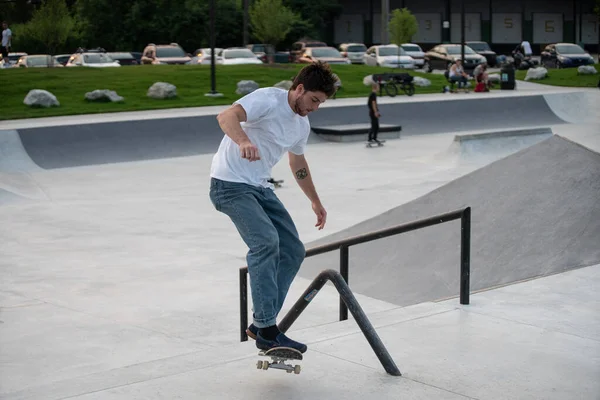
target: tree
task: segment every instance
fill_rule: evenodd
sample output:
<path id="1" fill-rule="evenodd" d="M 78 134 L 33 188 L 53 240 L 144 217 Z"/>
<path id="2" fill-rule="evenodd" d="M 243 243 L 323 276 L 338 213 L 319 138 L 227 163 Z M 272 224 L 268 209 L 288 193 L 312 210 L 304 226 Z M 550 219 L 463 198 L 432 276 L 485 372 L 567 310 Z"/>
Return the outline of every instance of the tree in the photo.
<path id="1" fill-rule="evenodd" d="M 306 34 L 291 38 L 295 41 L 305 36 L 321 40 L 333 40 L 333 37 L 327 37 L 333 33 L 332 28 L 332 20 L 342 14 L 344 9 L 338 0 L 285 0 L 283 5 L 288 5 L 292 11 L 298 13 L 301 19 L 307 23 L 301 24 L 296 24 L 292 31 L 293 33 L 304 31 Z"/>
<path id="2" fill-rule="evenodd" d="M 295 21 L 299 19 L 299 16 L 283 5 L 281 0 L 257 0 L 249 9 L 250 22 L 254 36 L 260 41 L 266 44 L 270 44 L 275 47 L 278 43 L 285 39 Z"/>
<path id="3" fill-rule="evenodd" d="M 391 42 L 399 46 L 403 43 L 411 42 L 412 36 L 416 34 L 418 27 L 416 17 L 406 8 L 401 9 L 394 9 L 388 26 Z"/>
<path id="4" fill-rule="evenodd" d="M 47 0 L 37 9 L 33 13 L 32 20 L 25 25 L 22 33 L 39 42 L 43 43 L 49 54 L 54 54 L 57 49 L 65 44 L 68 39 L 73 33 L 76 27 L 76 22 L 70 13 L 65 0 Z"/>

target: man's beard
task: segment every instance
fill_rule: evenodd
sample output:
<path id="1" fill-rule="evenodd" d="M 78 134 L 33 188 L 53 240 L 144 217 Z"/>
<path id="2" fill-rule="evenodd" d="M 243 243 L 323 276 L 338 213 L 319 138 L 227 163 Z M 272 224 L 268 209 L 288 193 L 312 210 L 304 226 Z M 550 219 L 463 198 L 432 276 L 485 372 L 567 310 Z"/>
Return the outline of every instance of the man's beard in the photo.
<path id="1" fill-rule="evenodd" d="M 297 100 L 296 98 L 295 109 L 296 113 L 301 116 L 304 116 L 308 114 L 302 111 L 301 105 L 299 97 Z"/>

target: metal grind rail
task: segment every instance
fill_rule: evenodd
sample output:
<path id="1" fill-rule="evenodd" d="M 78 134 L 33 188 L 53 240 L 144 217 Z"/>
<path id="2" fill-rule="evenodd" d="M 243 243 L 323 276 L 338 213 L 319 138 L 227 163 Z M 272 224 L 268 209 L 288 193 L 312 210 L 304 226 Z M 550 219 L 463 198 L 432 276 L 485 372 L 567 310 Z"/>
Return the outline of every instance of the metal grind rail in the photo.
<path id="1" fill-rule="evenodd" d="M 459 219 L 461 220 L 460 290 L 460 304 L 469 304 L 470 284 L 471 208 L 462 209 L 420 220 L 341 240 L 306 250 L 306 257 L 312 256 L 340 249 L 340 272 L 331 269 L 322 271 L 279 324 L 279 328 L 282 332 L 286 332 L 318 292 L 329 279 L 340 293 L 340 306 L 339 317 L 340 321 L 347 320 L 349 309 L 384 367 L 389 374 L 396 376 L 401 375 L 386 349 L 348 286 L 349 246 L 359 244 Z M 240 335 L 241 341 L 247 341 L 246 329 L 248 325 L 248 267 L 243 267 L 239 269 L 240 287 Z"/>

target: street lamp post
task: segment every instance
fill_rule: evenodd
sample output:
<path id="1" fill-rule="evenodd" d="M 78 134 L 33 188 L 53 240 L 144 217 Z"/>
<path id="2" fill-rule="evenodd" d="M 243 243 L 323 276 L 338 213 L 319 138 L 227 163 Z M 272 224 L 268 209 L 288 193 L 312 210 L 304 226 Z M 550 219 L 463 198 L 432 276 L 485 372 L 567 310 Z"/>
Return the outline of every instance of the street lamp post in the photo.
<path id="1" fill-rule="evenodd" d="M 223 94 L 216 92 L 216 79 L 215 56 L 215 0 L 210 0 L 210 37 L 211 59 L 211 91 L 204 96 L 213 97 L 219 97 L 223 96 Z"/>

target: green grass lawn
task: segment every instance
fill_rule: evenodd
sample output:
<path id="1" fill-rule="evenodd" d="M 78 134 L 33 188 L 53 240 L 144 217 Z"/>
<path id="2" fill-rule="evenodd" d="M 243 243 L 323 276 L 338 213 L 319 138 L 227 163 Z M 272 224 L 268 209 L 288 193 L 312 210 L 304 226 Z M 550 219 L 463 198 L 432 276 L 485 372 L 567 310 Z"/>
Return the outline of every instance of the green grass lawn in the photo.
<path id="1" fill-rule="evenodd" d="M 230 104 L 241 96 L 235 93 L 238 80 L 254 80 L 262 87 L 272 86 L 280 81 L 292 79 L 303 65 L 279 65 L 260 65 L 216 66 L 216 90 L 225 95 L 220 98 L 212 98 L 204 96 L 211 90 L 210 66 L 170 66 L 160 65 L 156 66 L 146 65 L 99 69 L 91 68 L 54 68 L 9 69 L 0 71 L 0 86 L 2 90 L 0 97 L 0 120 L 66 115 L 205 106 Z M 367 97 L 371 89 L 363 84 L 363 78 L 370 74 L 395 71 L 390 69 L 360 65 L 339 65 L 331 68 L 342 80 L 342 89 L 337 93 L 337 98 L 352 97 Z M 59 99 L 60 107 L 46 108 L 30 108 L 22 103 L 30 89 L 43 89 L 51 92 Z M 165 100 L 150 99 L 146 95 L 148 88 L 154 83 L 159 81 L 171 83 L 177 87 L 178 98 Z M 121 103 L 89 103 L 84 98 L 85 93 L 96 89 L 107 89 L 115 91 L 126 100 Z M 426 88 L 416 87 L 416 95 L 424 93 L 439 93 L 445 84 L 445 78 L 440 75 L 428 74 L 409 71 L 411 75 L 427 77 L 433 84 Z"/>
<path id="2" fill-rule="evenodd" d="M 532 80 L 528 82 L 538 83 L 548 85 L 568 87 L 587 87 L 596 88 L 598 84 L 599 76 L 598 74 L 592 75 L 578 75 L 577 68 L 557 69 L 552 69 L 548 68 L 548 77 L 541 80 Z M 527 71 L 516 71 L 516 79 L 524 81 Z M 600 64 L 595 64 L 594 66 L 600 73 Z"/>

